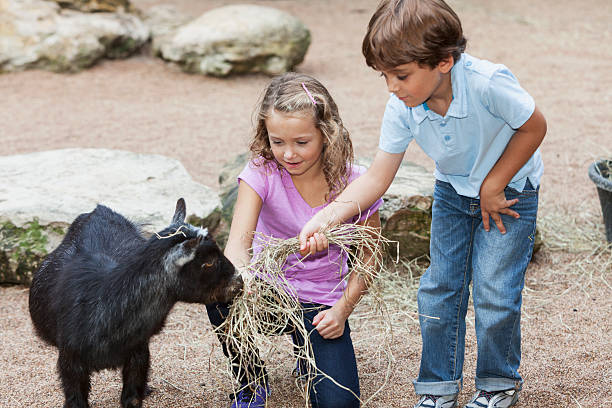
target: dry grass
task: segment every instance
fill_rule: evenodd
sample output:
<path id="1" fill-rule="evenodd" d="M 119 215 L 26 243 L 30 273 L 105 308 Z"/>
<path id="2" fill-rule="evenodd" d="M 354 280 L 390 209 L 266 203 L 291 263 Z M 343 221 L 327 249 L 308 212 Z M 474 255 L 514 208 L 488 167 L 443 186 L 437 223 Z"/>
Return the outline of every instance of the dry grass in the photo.
<path id="1" fill-rule="evenodd" d="M 551 264 L 551 268 L 547 268 L 547 277 L 531 287 L 528 282 L 525 287 L 524 296 L 529 297 L 532 305 L 525 313 L 528 319 L 532 313 L 561 298 L 585 295 L 594 287 L 602 285 L 612 290 L 609 280 L 612 270 L 612 246 L 603 239 L 604 233 L 600 214 L 578 208 L 570 213 L 558 208 L 547 215 L 538 218 L 538 226 L 543 242 L 543 248 L 537 258 L 545 258 L 545 262 Z M 547 285 L 549 290 L 544 290 L 543 285 Z"/>
<path id="2" fill-rule="evenodd" d="M 298 238 L 284 240 L 258 234 L 258 242 L 264 242 L 262 251 L 257 254 L 243 275 L 245 282 L 245 291 L 233 301 L 229 315 L 218 331 L 227 345 L 239 358 L 243 367 L 235 367 L 239 372 L 244 374 L 249 383 L 264 383 L 268 380 L 258 373 L 264 373 L 262 361 L 259 357 L 259 350 L 265 350 L 268 355 L 284 355 L 287 349 L 271 339 L 291 328 L 300 339 L 304 339 L 304 345 L 293 347 L 289 354 L 292 359 L 299 359 L 303 372 L 297 383 L 304 399 L 304 404 L 308 406 L 308 393 L 315 379 L 327 378 L 342 388 L 349 390 L 317 367 L 308 331 L 304 325 L 303 308 L 284 273 L 292 266 L 285 263 L 289 255 L 299 252 Z M 368 284 L 368 317 L 382 323 L 378 334 L 380 347 L 377 352 L 386 357 L 387 368 L 384 380 L 380 387 L 384 387 L 390 375 L 392 358 L 388 347 L 392 339 L 391 321 L 387 311 L 383 287 L 385 280 L 377 278 L 381 275 L 386 276 L 384 258 L 385 248 L 390 242 L 380 234 L 379 229 L 364 225 L 343 224 L 326 229 L 324 233 L 331 245 L 335 245 L 351 259 L 351 267 L 344 281 L 354 274 Z M 273 371 L 278 364 L 268 357 L 265 370 Z M 368 405 L 366 399 L 361 406 Z M 338 265 L 340 273 L 342 265 Z"/>

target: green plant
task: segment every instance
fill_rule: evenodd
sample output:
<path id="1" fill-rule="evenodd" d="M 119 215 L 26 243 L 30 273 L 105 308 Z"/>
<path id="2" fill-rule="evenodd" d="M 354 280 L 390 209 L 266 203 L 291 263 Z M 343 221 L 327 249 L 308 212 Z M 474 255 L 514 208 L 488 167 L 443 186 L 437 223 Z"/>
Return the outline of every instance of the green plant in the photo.
<path id="1" fill-rule="evenodd" d="M 13 260 L 18 261 L 33 254 L 40 255 L 46 255 L 46 246 L 48 239 L 44 227 L 40 225 L 38 218 L 28 222 L 22 227 L 18 227 L 8 221 L 3 223 L 0 227 L 0 238 L 5 248 L 12 250 L 11 257 Z"/>

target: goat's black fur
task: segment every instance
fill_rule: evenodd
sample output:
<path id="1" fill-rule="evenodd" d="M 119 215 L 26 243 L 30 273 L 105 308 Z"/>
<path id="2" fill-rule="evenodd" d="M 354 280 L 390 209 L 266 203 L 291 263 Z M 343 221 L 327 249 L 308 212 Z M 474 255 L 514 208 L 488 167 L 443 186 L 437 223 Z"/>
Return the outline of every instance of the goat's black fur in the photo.
<path id="1" fill-rule="evenodd" d="M 204 303 L 227 302 L 242 289 L 242 280 L 206 231 L 185 223 L 185 201 L 179 198 L 171 225 L 149 239 L 145 239 L 137 226 L 105 206 L 98 205 L 94 211 L 78 216 L 69 229 L 60 246 L 46 257 L 34 275 L 29 298 L 30 313 L 37 333 L 41 338 L 59 349 L 58 369 L 65 395 L 65 408 L 87 408 L 91 372 L 107 368 L 123 367 L 122 407 L 141 407 L 145 392 L 149 366 L 149 341 L 151 336 L 160 332 L 171 309 L 177 301 Z"/>

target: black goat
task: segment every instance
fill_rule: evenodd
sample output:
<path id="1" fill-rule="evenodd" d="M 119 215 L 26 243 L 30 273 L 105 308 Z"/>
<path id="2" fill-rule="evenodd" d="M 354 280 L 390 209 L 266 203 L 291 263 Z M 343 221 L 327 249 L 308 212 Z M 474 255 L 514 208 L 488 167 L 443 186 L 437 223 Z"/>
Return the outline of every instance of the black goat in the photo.
<path id="1" fill-rule="evenodd" d="M 205 230 L 185 223 L 185 203 L 182 198 L 177 201 L 176 210 L 170 226 L 147 240 L 142 235 L 138 227 L 107 207 L 98 205 L 94 211 L 79 215 L 72 224 L 60 245 L 45 258 L 34 275 L 29 298 L 30 314 L 37 333 L 41 338 L 59 349 L 58 369 L 65 396 L 64 408 L 87 408 L 91 371 L 122 367 L 123 383 L 121 407 L 141 407 L 147 384 L 149 365 L 149 341 L 151 336 L 160 332 L 171 309 L 177 301 L 202 303 L 227 302 L 242 290 L 243 281 Z"/>

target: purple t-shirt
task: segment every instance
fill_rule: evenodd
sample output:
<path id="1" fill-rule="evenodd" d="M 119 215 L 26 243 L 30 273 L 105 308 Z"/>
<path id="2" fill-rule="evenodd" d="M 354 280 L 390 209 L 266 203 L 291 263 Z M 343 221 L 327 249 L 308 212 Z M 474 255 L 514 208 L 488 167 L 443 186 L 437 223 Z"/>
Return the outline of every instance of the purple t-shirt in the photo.
<path id="1" fill-rule="evenodd" d="M 295 187 L 289 173 L 283 168 L 279 170 L 274 162 L 257 167 L 250 161 L 237 178 L 244 181 L 261 197 L 263 203 L 256 227 L 256 231 L 267 236 L 284 239 L 297 237 L 303 226 L 319 211 L 324 208 L 326 204 L 314 208 L 307 204 Z M 346 253 L 342 253 L 337 245 L 330 245 L 329 250 L 308 256 L 301 262 L 299 253 L 290 255 L 285 264 L 285 277 L 292 286 L 301 302 L 322 304 L 332 306 L 340 299 L 346 285 L 344 278 L 348 270 Z M 352 223 L 365 219 L 369 214 L 373 214 L 383 204 L 380 198 L 368 209 L 362 210 L 362 217 L 356 216 L 351 220 Z M 348 181 L 354 180 L 366 171 L 364 167 L 354 165 Z M 262 243 L 256 234 L 252 244 L 254 257 L 261 251 Z"/>

